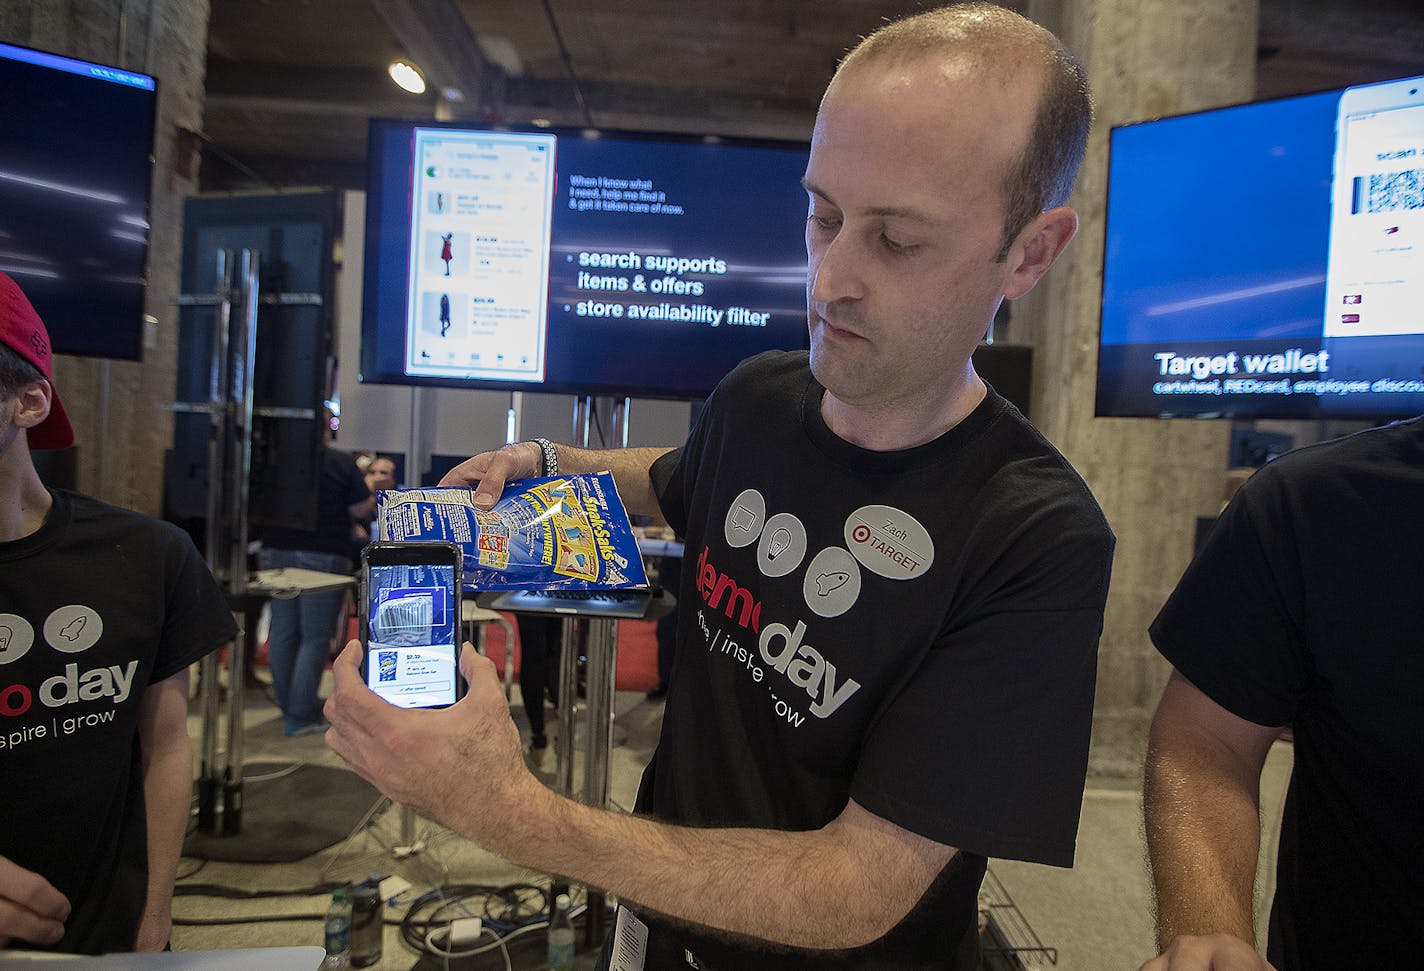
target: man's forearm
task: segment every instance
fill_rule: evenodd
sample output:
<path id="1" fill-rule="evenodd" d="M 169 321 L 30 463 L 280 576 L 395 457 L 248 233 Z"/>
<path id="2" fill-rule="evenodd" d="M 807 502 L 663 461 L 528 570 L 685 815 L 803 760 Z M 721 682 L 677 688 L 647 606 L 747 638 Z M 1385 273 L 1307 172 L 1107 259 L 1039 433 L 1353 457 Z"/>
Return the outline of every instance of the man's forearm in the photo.
<path id="1" fill-rule="evenodd" d="M 1158 907 L 1158 942 L 1161 949 L 1182 935 L 1230 934 L 1254 946 L 1253 895 L 1260 838 L 1258 780 L 1230 770 L 1227 755 L 1199 738 L 1182 738 L 1154 728 L 1144 782 L 1144 810 L 1149 854 Z"/>
<path id="2" fill-rule="evenodd" d="M 143 779 L 146 819 L 148 882 L 140 935 L 149 939 L 137 941 L 136 946 L 159 950 L 166 944 L 174 883 L 189 814 L 192 788 L 192 751 L 186 728 L 187 671 L 147 690 L 159 694 L 142 717 Z"/>
<path id="3" fill-rule="evenodd" d="M 598 450 L 585 449 L 565 444 L 557 444 L 559 471 L 570 474 L 593 473 L 607 470 L 612 472 L 623 504 L 630 513 L 662 520 L 662 516 L 648 472 L 655 459 L 672 449 L 665 447 L 645 447 L 622 449 Z"/>
<path id="4" fill-rule="evenodd" d="M 685 923 L 794 947 L 832 949 L 861 946 L 881 937 L 913 907 L 953 850 L 935 846 L 941 855 L 925 852 L 918 836 L 901 843 L 879 831 L 858 828 L 843 817 L 820 830 L 795 832 L 737 829 L 694 829 L 587 807 L 547 791 L 498 850 L 514 862 L 604 888 L 627 901 Z M 866 866 L 866 856 L 880 856 L 881 867 Z M 907 866 L 915 875 L 904 880 Z"/>
<path id="5" fill-rule="evenodd" d="M 511 721 L 494 665 L 467 646 L 459 659 L 469 689 L 459 704 L 437 711 L 404 711 L 387 704 L 369 690 L 359 670 L 360 648 L 353 642 L 333 664 L 335 687 L 324 709 L 332 724 L 326 743 L 385 794 L 519 865 L 567 875 L 680 921 L 793 946 L 824 949 L 853 947 L 878 939 L 909 912 L 953 856 L 955 849 L 904 829 L 850 801 L 839 815 L 818 830 L 802 832 L 685 828 L 583 806 L 547 789 L 523 764 L 519 732 Z"/>
<path id="6" fill-rule="evenodd" d="M 147 814 L 148 864 L 148 901 L 166 910 L 170 906 L 177 866 L 180 857 L 191 802 L 192 760 L 185 735 L 185 751 L 169 753 L 162 760 L 152 764 L 145 776 L 145 798 Z"/>

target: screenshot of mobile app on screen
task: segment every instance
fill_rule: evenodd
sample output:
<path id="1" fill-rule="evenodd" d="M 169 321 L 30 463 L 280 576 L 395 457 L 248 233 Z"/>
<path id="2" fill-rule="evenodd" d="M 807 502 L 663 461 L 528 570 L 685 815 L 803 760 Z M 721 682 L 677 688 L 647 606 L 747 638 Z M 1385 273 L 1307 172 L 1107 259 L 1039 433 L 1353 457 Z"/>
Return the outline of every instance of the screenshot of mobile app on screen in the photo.
<path id="1" fill-rule="evenodd" d="M 368 686 L 394 705 L 411 708 L 454 704 L 455 696 L 458 619 L 454 615 L 454 568 L 450 565 L 371 565 L 370 570 L 367 676 Z"/>

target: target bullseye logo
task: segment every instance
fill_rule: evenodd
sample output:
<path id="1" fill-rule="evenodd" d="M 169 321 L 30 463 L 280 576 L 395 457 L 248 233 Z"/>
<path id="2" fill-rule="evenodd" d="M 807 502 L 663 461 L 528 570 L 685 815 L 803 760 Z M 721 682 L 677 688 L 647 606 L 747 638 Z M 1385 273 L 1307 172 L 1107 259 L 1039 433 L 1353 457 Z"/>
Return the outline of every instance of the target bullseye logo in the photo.
<path id="1" fill-rule="evenodd" d="M 843 534 L 852 555 L 870 571 L 892 580 L 908 580 L 921 576 L 928 570 L 934 559 L 934 543 L 924 525 L 905 511 L 887 505 L 865 505 L 854 511 L 846 520 Z"/>

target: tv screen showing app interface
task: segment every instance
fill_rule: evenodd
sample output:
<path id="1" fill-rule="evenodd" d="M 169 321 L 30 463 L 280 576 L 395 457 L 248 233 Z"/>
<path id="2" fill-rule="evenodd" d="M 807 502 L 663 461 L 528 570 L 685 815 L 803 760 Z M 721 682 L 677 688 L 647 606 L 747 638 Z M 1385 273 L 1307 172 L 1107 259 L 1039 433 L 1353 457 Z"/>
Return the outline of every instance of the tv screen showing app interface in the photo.
<path id="1" fill-rule="evenodd" d="M 805 194 L 800 185 L 808 152 L 804 145 L 581 130 L 506 131 L 378 120 L 372 124 L 361 379 L 373 382 L 675 398 L 702 398 L 738 361 L 769 348 L 805 348 Z"/>

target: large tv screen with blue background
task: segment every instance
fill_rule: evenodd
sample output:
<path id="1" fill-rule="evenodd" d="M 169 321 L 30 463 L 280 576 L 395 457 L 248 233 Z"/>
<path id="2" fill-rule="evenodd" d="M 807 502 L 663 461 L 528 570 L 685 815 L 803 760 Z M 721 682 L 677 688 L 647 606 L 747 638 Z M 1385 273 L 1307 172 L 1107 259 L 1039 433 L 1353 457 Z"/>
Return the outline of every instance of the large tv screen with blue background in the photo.
<path id="1" fill-rule="evenodd" d="M 1239 106 L 1117 127 L 1112 130 L 1096 412 L 1104 416 L 1280 417 L 1389 417 L 1424 413 L 1424 93 L 1417 78 Z"/>
<path id="2" fill-rule="evenodd" d="M 741 359 L 768 349 L 806 347 L 804 220 L 807 145 L 580 129 L 497 129 L 456 124 L 377 120 L 371 126 L 361 373 L 362 381 L 507 390 L 677 398 L 703 398 Z"/>

